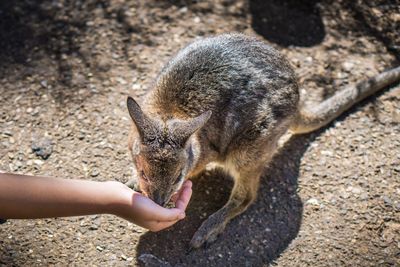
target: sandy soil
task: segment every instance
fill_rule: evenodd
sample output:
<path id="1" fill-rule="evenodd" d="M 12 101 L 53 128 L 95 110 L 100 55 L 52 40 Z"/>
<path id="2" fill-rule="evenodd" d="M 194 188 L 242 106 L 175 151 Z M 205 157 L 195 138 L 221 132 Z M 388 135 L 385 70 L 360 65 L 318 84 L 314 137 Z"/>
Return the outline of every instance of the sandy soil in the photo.
<path id="1" fill-rule="evenodd" d="M 127 181 L 133 169 L 127 149 L 127 135 L 130 123 L 125 104 L 127 94 L 140 98 L 150 88 L 152 81 L 165 61 L 187 43 L 198 37 L 225 32 L 238 31 L 257 36 L 281 50 L 292 61 L 309 101 L 320 101 L 344 86 L 398 64 L 400 57 L 400 4 L 398 0 L 358 1 L 279 0 L 157 1 L 83 0 L 1 1 L 0 13 L 0 169 L 12 172 L 97 180 Z M 265 170 L 257 202 L 242 215 L 234 219 L 217 241 L 208 247 L 192 251 L 188 251 L 189 240 L 202 221 L 226 202 L 232 185 L 230 180 L 218 171 L 207 172 L 194 181 L 194 193 L 186 219 L 167 231 L 152 233 L 113 216 L 96 216 L 34 220 L 11 220 L 0 226 L 0 265 L 9 266 L 85 265 L 110 266 L 138 265 L 140 255 L 150 253 L 174 266 L 350 266 L 400 266 L 400 88 L 398 84 L 359 104 L 326 128 L 314 133 L 292 138 Z M 41 143 L 47 150 L 31 150 Z"/>

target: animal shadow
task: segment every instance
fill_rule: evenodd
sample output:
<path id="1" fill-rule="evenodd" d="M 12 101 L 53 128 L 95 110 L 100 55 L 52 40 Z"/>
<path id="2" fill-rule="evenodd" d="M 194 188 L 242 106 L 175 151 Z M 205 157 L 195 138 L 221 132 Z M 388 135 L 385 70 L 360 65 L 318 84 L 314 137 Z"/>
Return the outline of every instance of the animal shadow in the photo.
<path id="1" fill-rule="evenodd" d="M 285 47 L 292 46 L 297 46 L 308 47 L 316 45 L 322 42 L 325 36 L 325 31 L 322 19 L 317 5 L 320 0 L 270 0 L 266 1 L 260 0 L 249 0 L 249 9 L 252 16 L 252 26 L 255 31 L 269 41 Z"/>

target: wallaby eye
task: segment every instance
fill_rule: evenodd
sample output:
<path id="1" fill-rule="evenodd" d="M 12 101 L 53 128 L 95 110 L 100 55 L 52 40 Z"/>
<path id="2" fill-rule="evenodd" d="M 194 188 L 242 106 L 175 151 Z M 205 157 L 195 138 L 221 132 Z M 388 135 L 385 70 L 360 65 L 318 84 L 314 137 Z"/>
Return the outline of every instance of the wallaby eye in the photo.
<path id="1" fill-rule="evenodd" d="M 174 185 L 178 184 L 181 180 L 183 177 L 182 178 L 182 173 L 181 171 L 174 183 Z"/>
<path id="2" fill-rule="evenodd" d="M 145 174 L 143 170 L 141 172 L 141 178 L 145 180 L 147 182 L 149 182 L 149 180 L 147 176 Z"/>

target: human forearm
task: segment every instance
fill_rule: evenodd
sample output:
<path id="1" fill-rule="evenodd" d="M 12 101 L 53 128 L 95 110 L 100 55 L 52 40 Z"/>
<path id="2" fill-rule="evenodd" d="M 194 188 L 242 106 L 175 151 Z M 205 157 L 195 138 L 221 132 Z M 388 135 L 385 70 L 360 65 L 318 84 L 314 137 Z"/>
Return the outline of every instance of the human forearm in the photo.
<path id="1" fill-rule="evenodd" d="M 44 177 L 40 177 L 10 174 L 0 174 L 0 218 L 15 219 L 73 216 L 106 213 L 111 213 L 113 206 L 117 208 L 121 201 L 117 192 L 115 192 L 115 183 L 111 182 L 101 182 Z"/>
<path id="2" fill-rule="evenodd" d="M 190 182 L 186 181 L 178 195 L 175 201 L 176 207 L 171 209 L 167 209 L 158 205 L 150 199 L 136 192 L 119 182 L 101 182 L 33 176 L 9 174 L 0 173 L 0 218 L 9 219 L 27 219 L 55 217 L 73 216 L 108 213 L 116 215 L 153 231 L 158 231 L 168 227 L 185 217 L 185 211 L 191 196 L 192 191 Z"/>

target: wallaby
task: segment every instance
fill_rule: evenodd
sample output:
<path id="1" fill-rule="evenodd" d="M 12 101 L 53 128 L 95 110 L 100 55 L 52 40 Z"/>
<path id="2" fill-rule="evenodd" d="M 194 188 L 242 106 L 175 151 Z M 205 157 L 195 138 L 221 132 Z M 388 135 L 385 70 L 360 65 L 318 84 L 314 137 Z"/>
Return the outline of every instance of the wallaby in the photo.
<path id="1" fill-rule="evenodd" d="M 166 205 L 173 194 L 179 190 L 184 180 L 195 176 L 205 169 L 207 164 L 214 163 L 224 168 L 234 179 L 234 185 L 228 202 L 219 210 L 204 221 L 191 240 L 191 246 L 196 248 L 207 242 L 213 242 L 232 218 L 245 211 L 256 198 L 260 176 L 276 150 L 278 141 L 288 130 L 295 134 L 311 132 L 326 125 L 354 104 L 383 88 L 400 79 L 400 67 L 385 72 L 358 84 L 344 89 L 314 107 L 303 107 L 299 98 L 299 88 L 294 70 L 285 57 L 272 47 L 257 39 L 240 34 L 223 34 L 218 36 L 200 39 L 192 43 L 177 53 L 161 71 L 141 108 L 133 98 L 128 97 L 127 106 L 134 125 L 130 135 L 129 147 L 138 173 L 138 183 L 142 192 L 160 205 Z M 127 183 L 131 185 L 136 181 L 132 180 Z"/>

